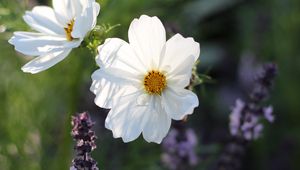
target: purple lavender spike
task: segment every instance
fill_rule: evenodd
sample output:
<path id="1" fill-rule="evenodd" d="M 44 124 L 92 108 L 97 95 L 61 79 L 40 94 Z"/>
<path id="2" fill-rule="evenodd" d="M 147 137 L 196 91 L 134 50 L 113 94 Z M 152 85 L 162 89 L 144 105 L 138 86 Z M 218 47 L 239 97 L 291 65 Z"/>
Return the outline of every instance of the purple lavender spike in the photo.
<path id="1" fill-rule="evenodd" d="M 100 170 L 97 166 L 97 162 L 91 157 L 91 153 L 96 147 L 95 141 L 97 137 L 95 135 L 94 131 L 91 130 L 94 124 L 91 120 L 89 115 L 86 111 L 82 113 L 77 115 L 73 117 L 72 118 L 72 126 L 73 128 L 71 134 L 73 138 L 76 143 L 75 147 L 76 155 L 72 162 L 72 167 L 71 165 L 70 170 Z"/>

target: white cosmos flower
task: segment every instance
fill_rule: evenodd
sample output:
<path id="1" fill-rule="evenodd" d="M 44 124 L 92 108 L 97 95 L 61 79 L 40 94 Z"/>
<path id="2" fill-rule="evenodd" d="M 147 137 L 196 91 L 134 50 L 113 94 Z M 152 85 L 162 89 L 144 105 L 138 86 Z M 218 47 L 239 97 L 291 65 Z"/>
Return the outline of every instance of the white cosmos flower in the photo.
<path id="1" fill-rule="evenodd" d="M 38 32 L 15 32 L 13 36 L 8 42 L 14 45 L 16 50 L 28 56 L 38 56 L 22 67 L 22 71 L 34 74 L 40 72 L 49 68 L 64 59 L 69 54 L 72 49 L 79 46 L 87 33 L 95 27 L 96 22 L 100 9 L 100 5 L 93 0 L 53 0 L 53 9 L 46 6 L 35 6 L 32 11 L 27 11 L 23 18 L 26 23 L 33 29 Z"/>
<path id="2" fill-rule="evenodd" d="M 96 62 L 101 68 L 92 74 L 93 83 L 91 87 L 91 91 L 96 94 L 95 103 L 102 108 L 111 108 L 105 122 L 105 126 L 112 131 L 115 138 L 121 137 L 124 142 L 129 142 L 134 140 L 142 133 L 145 140 L 151 142 L 160 143 L 168 132 L 171 124 L 171 119 L 180 120 L 186 116 L 193 113 L 194 108 L 198 106 L 198 97 L 192 92 L 184 88 L 189 84 L 193 65 L 200 55 L 200 45 L 191 38 L 184 38 L 178 33 L 166 42 L 166 32 L 162 23 L 157 17 L 151 17 L 143 15 L 138 19 L 134 19 L 131 24 L 128 33 L 129 39 L 129 43 L 117 38 L 107 39 L 104 44 L 99 47 L 99 54 L 96 58 Z"/>

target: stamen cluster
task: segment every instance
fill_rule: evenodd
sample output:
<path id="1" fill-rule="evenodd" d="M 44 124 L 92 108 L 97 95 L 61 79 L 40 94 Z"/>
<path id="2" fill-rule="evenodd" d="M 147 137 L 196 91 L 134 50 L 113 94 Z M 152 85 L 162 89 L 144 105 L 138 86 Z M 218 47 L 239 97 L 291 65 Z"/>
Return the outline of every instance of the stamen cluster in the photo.
<path id="1" fill-rule="evenodd" d="M 166 80 L 166 76 L 162 73 L 158 71 L 151 71 L 145 76 L 144 81 L 144 87 L 147 93 L 152 94 L 150 95 L 157 94 L 155 95 L 160 95 L 165 88 L 167 84 Z"/>
<path id="2" fill-rule="evenodd" d="M 68 41 L 72 41 L 73 39 L 72 35 L 70 34 L 72 33 L 75 20 L 73 19 L 68 23 L 66 28 L 64 28 L 66 35 L 66 37 Z"/>

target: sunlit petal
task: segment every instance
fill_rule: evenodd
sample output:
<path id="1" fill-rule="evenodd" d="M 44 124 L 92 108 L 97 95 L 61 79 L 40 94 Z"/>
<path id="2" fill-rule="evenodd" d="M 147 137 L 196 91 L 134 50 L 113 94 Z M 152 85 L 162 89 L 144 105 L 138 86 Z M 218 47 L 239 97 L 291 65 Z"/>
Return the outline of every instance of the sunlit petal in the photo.
<path id="1" fill-rule="evenodd" d="M 34 74 L 45 70 L 56 64 L 62 60 L 69 54 L 71 50 L 69 49 L 70 50 L 60 51 L 56 52 L 40 56 L 27 63 L 27 64 L 22 67 L 22 69 L 25 73 L 26 72 Z"/>

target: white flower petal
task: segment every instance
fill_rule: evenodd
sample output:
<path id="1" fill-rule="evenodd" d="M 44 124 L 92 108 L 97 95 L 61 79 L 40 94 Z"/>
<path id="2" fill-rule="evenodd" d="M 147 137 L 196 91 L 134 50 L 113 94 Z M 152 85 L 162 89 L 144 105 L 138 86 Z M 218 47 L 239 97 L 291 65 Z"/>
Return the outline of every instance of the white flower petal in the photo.
<path id="1" fill-rule="evenodd" d="M 33 29 L 40 32 L 53 35 L 64 35 L 65 33 L 62 25 L 59 24 L 56 19 L 55 14 L 52 8 L 44 6 L 35 6 L 32 11 L 27 11 L 23 18 L 24 18 L 24 21 Z"/>
<path id="2" fill-rule="evenodd" d="M 131 85 L 138 86 L 140 83 L 140 81 L 136 75 L 131 74 L 131 73 L 120 69 L 114 68 L 109 68 L 105 69 L 100 69 L 96 71 L 92 74 L 92 79 L 95 80 L 105 79 L 113 83 L 121 85 Z"/>
<path id="3" fill-rule="evenodd" d="M 93 19 L 92 24 L 90 28 L 92 29 L 96 26 L 97 20 L 97 16 L 99 15 L 100 11 L 100 4 L 96 3 L 98 2 L 93 2 L 92 7 L 93 5 L 92 9 L 93 7 Z"/>
<path id="4" fill-rule="evenodd" d="M 81 14 L 83 9 L 82 0 L 72 0 L 70 1 L 72 8 L 73 18 L 74 16 L 76 17 Z M 85 1 L 87 0 L 83 0 Z"/>
<path id="5" fill-rule="evenodd" d="M 51 67 L 56 64 L 62 60 L 70 53 L 71 49 L 67 49 L 65 50 L 47 54 L 40 56 L 32 60 L 22 67 L 22 69 L 25 73 L 26 72 L 34 74 L 45 70 Z"/>
<path id="6" fill-rule="evenodd" d="M 14 32 L 14 36 L 9 40 L 9 43 L 15 46 L 15 50 L 22 53 L 26 55 L 32 56 L 43 55 L 47 53 L 56 51 L 60 51 L 64 48 L 70 48 L 75 47 L 79 45 L 79 43 L 73 42 L 71 43 L 67 41 L 64 37 L 47 35 L 39 33 L 23 32 Z"/>
<path id="7" fill-rule="evenodd" d="M 72 33 L 72 37 L 77 38 L 81 38 L 83 39 L 87 33 L 95 27 L 97 21 L 97 17 L 100 11 L 100 6 L 99 4 L 95 2 L 89 1 L 89 2 L 86 7 L 85 6 L 81 14 L 76 17 Z"/>
<path id="8" fill-rule="evenodd" d="M 192 92 L 188 90 L 184 89 L 175 89 L 167 88 L 162 94 L 162 106 L 164 109 L 172 119 L 177 120 L 182 120 L 185 116 L 193 113 L 194 108 L 198 106 L 199 104 L 198 97 Z"/>
<path id="9" fill-rule="evenodd" d="M 191 68 L 192 70 L 192 65 L 198 58 L 200 54 L 200 45 L 191 38 L 185 38 L 180 35 L 181 34 L 177 34 L 167 41 L 165 48 L 165 54 L 162 58 L 161 56 L 160 64 L 160 68 L 169 67 L 171 67 L 170 71 L 174 74 L 182 74 L 186 73 L 190 74 Z M 186 61 L 187 59 L 193 62 L 188 64 L 190 65 L 186 65 L 187 63 Z"/>
<path id="10" fill-rule="evenodd" d="M 80 10 L 78 6 L 79 1 L 77 0 L 53 0 L 52 3 L 53 3 L 53 7 L 55 12 L 55 15 L 57 19 L 60 23 L 60 24 L 64 26 L 68 24 L 73 18 L 74 20 L 76 9 L 79 10 Z"/>
<path id="11" fill-rule="evenodd" d="M 96 96 L 94 101 L 96 105 L 100 106 L 98 107 L 110 109 L 112 106 L 113 101 L 114 97 L 120 97 L 121 94 L 124 94 L 122 93 L 117 93 L 121 91 L 121 87 L 118 85 L 105 79 L 102 79 L 98 80 L 93 80 L 93 82 L 90 89 Z"/>
<path id="12" fill-rule="evenodd" d="M 163 25 L 160 20 L 156 17 L 151 17 L 144 15 L 143 15 L 138 19 L 134 19 L 131 24 L 128 32 L 129 42 L 132 47 L 135 51 L 136 53 L 142 60 L 148 68 L 146 69 L 153 69 L 153 67 L 157 67 L 158 66 L 158 62 L 162 52 L 164 46 L 166 42 L 166 33 Z"/>
<path id="13" fill-rule="evenodd" d="M 116 139 L 117 138 L 121 137 L 122 138 L 124 142 L 129 142 L 135 140 L 141 133 L 144 126 L 149 117 L 150 113 L 146 106 L 137 106 L 136 99 L 140 94 L 140 92 L 136 92 L 125 96 L 123 96 L 120 98 L 118 103 L 118 107 L 113 107 L 109 113 L 105 121 L 105 127 L 113 131 L 113 135 Z"/>
<path id="14" fill-rule="evenodd" d="M 99 107 L 106 108 L 112 108 L 113 104 L 116 101 L 113 99 L 118 99 L 120 96 L 133 91 L 135 91 L 139 88 L 136 88 L 138 83 L 134 76 L 131 74 L 127 72 L 121 72 L 123 76 L 120 76 L 120 70 L 114 69 L 99 69 L 92 74 L 92 77 L 93 83 L 90 89 L 96 96 L 95 101 L 95 105 L 96 103 Z"/>
<path id="15" fill-rule="evenodd" d="M 176 88 L 183 88 L 187 87 L 190 83 L 190 81 L 192 73 L 192 68 L 195 61 L 193 56 L 188 56 L 181 64 L 176 70 L 171 70 L 170 68 L 166 75 L 167 77 L 167 84 L 169 87 Z"/>
<path id="16" fill-rule="evenodd" d="M 116 38 L 106 39 L 105 43 L 98 48 L 99 54 L 96 58 L 96 61 L 98 65 L 102 68 L 118 68 L 121 70 L 126 70 L 126 71 L 137 75 L 138 74 L 144 75 L 147 71 L 145 67 L 141 64 L 142 62 L 135 54 L 128 43 L 120 39 Z"/>
<path id="17" fill-rule="evenodd" d="M 151 101 L 153 105 L 147 106 L 151 108 L 150 111 L 149 117 L 147 122 L 143 130 L 143 135 L 144 139 L 148 142 L 154 142 L 160 144 L 163 139 L 167 134 L 170 128 L 171 124 L 171 117 L 163 110 L 158 98 L 152 95 L 153 101 Z"/>
<path id="18" fill-rule="evenodd" d="M 169 87 L 180 88 L 184 88 L 186 87 L 190 84 L 190 80 L 191 76 L 183 75 L 176 75 L 171 78 L 167 78 L 167 83 Z"/>

